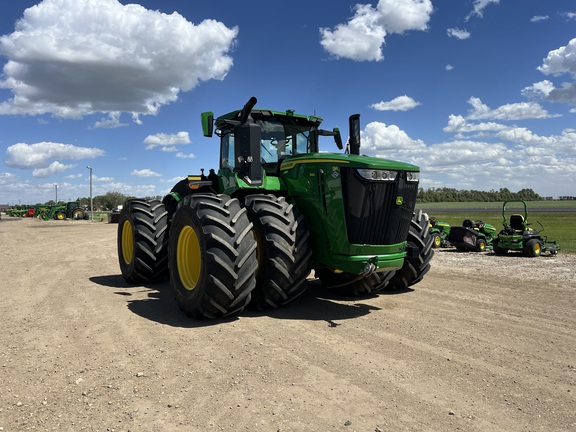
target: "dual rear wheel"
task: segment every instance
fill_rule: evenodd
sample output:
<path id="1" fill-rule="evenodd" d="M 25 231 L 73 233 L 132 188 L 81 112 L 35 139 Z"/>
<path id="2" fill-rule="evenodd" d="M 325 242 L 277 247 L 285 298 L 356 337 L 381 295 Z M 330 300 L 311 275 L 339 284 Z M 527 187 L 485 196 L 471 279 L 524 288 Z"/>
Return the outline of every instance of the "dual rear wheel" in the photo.
<path id="1" fill-rule="evenodd" d="M 226 195 L 196 194 L 183 197 L 172 219 L 168 236 L 168 218 L 164 205 L 157 201 L 132 200 L 125 205 L 120 217 L 118 233 L 118 247 L 120 264 L 123 276 L 130 283 L 140 283 L 156 280 L 169 273 L 177 304 L 188 315 L 194 318 L 215 318 L 236 314 L 248 306 L 255 309 L 276 308 L 292 303 L 302 295 L 306 288 L 306 278 L 310 271 L 311 248 L 308 243 L 309 232 L 303 218 L 294 207 L 283 198 L 270 195 L 249 196 L 242 207 L 239 200 Z M 156 261 L 161 261 L 163 266 L 155 266 Z"/>

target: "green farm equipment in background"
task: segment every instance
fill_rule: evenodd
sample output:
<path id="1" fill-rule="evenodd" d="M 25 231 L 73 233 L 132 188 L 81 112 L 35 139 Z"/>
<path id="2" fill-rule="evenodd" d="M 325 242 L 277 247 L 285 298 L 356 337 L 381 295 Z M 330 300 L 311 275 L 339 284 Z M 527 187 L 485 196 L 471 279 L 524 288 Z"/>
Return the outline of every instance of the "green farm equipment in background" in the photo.
<path id="1" fill-rule="evenodd" d="M 77 201 L 69 202 L 64 205 L 44 206 L 39 207 L 36 213 L 39 218 L 43 220 L 49 220 L 53 219 L 58 220 L 72 219 L 77 220 L 82 220 L 87 218 L 87 214 Z"/>
<path id="2" fill-rule="evenodd" d="M 21 205 L 17 205 L 7 210 L 6 213 L 8 216 L 17 217 L 24 217 L 28 216 L 29 210 L 28 206 Z"/>
<path id="3" fill-rule="evenodd" d="M 353 294 L 370 294 L 389 288 L 403 290 L 419 282 L 429 269 L 433 253 L 427 214 L 415 209 L 419 180 L 419 167 L 410 164 L 360 155 L 360 114 L 349 117 L 350 137 L 345 153 L 320 153 L 319 136 L 333 136 L 339 149 L 343 149 L 340 130 L 320 130 L 321 118 L 298 114 L 291 110 L 279 111 L 254 108 L 257 98 L 251 98 L 243 108 L 215 118 L 210 111 L 201 115 L 204 136 L 211 137 L 215 131 L 220 140 L 220 157 L 218 173 L 213 168 L 208 175 L 191 175 L 177 183 L 163 200 L 128 199 L 120 213 L 117 239 L 119 264 L 124 279 L 130 283 L 146 283 L 169 276 L 179 308 L 193 318 L 215 318 L 238 313 L 248 306 L 254 309 L 276 308 L 293 303 L 305 292 L 311 269 L 323 285 Z"/>
<path id="4" fill-rule="evenodd" d="M 496 228 L 492 225 L 481 221 L 477 222 L 469 219 L 463 220 L 462 227 L 451 227 L 448 239 L 451 245 L 456 247 L 459 251 L 474 251 L 481 252 L 492 248 L 493 242 L 496 235 Z"/>
<path id="5" fill-rule="evenodd" d="M 493 243 L 494 251 L 495 255 L 502 255 L 506 254 L 510 251 L 520 251 L 524 256 L 531 257 L 540 256 L 542 253 L 557 254 L 560 248 L 555 241 L 548 241 L 547 236 L 542 236 L 543 226 L 538 222 L 541 227 L 540 231 L 530 228 L 528 221 L 528 211 L 526 201 L 506 201 L 503 205 L 502 213 L 504 229 L 502 229 Z M 509 209 L 508 213 L 511 213 L 508 219 L 506 206 L 511 203 L 521 204 L 522 207 L 514 213 Z"/>
<path id="6" fill-rule="evenodd" d="M 450 231 L 450 225 L 445 222 L 439 221 L 434 217 L 430 217 L 429 220 L 430 221 L 429 234 L 432 238 L 432 247 L 436 248 L 441 247 L 449 247 L 450 245 L 448 238 Z"/>

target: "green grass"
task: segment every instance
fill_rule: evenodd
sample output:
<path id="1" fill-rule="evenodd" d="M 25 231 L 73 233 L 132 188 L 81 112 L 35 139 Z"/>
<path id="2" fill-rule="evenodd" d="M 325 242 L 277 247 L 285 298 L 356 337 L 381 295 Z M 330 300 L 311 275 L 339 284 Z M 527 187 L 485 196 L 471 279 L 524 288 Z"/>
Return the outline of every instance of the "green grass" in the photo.
<path id="1" fill-rule="evenodd" d="M 543 236 L 547 236 L 549 241 L 555 240 L 560 247 L 560 253 L 576 254 L 576 212 L 529 212 L 528 219 L 531 228 L 541 231 Z M 465 218 L 492 224 L 499 231 L 503 228 L 502 219 L 502 212 L 467 212 L 464 210 L 461 212 L 450 211 L 446 212 L 439 211 L 428 211 L 429 216 L 435 216 L 437 220 L 449 223 L 452 226 L 461 226 Z M 445 204 L 470 204 L 468 203 L 442 203 Z M 544 231 L 541 228 L 538 221 L 544 226 Z M 476 203 L 479 204 L 492 204 L 490 203 Z M 456 207 L 447 207 L 450 208 L 458 208 Z M 500 202 L 500 209 L 502 205 Z"/>
<path id="2" fill-rule="evenodd" d="M 469 209 L 502 209 L 503 202 L 430 202 L 428 203 L 418 203 L 417 207 L 424 209 L 443 210 L 449 210 L 460 209 L 464 210 Z M 553 208 L 564 209 L 570 208 L 572 209 L 576 209 L 576 201 L 527 201 L 528 211 L 531 208 L 555 209 Z M 518 206 L 522 207 L 521 203 L 514 206 Z"/>

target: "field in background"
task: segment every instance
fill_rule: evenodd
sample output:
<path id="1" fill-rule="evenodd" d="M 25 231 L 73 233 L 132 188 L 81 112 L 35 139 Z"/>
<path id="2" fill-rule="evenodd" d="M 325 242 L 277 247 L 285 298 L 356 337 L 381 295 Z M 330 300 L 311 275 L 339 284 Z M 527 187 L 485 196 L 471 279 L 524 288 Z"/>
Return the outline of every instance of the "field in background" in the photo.
<path id="1" fill-rule="evenodd" d="M 547 236 L 549 240 L 556 240 L 561 249 L 559 253 L 576 254 L 576 201 L 539 201 L 537 202 L 528 202 L 528 221 L 531 227 L 541 231 L 543 236 Z M 418 204 L 418 207 L 427 212 L 429 216 L 433 216 L 440 220 L 448 223 L 452 226 L 461 226 L 464 219 L 471 219 L 475 221 L 482 221 L 494 225 L 498 231 L 503 228 L 502 203 L 488 203 L 484 202 L 476 203 L 451 203 L 426 203 Z M 545 227 L 543 231 L 538 221 Z M 530 211 L 535 208 L 541 211 Z M 515 205 L 514 209 L 521 208 Z"/>
<path id="2" fill-rule="evenodd" d="M 418 203 L 417 207 L 421 208 L 427 211 L 436 210 L 457 210 L 476 209 L 497 210 L 501 212 L 503 202 L 431 202 L 429 203 Z M 530 213 L 530 209 L 547 209 L 564 211 L 570 209 L 576 212 L 576 201 L 528 201 L 527 206 Z M 522 205 L 515 202 L 511 202 L 512 206 L 520 208 Z"/>

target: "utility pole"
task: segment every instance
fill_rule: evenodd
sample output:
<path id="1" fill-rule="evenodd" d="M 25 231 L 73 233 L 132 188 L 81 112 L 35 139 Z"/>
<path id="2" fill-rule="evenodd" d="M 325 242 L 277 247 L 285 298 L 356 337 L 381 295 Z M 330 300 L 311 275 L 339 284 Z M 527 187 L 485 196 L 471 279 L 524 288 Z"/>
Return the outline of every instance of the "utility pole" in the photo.
<path id="1" fill-rule="evenodd" d="M 90 173 L 90 201 L 91 221 L 93 221 L 94 220 L 93 215 L 93 204 L 92 185 L 92 177 L 93 171 L 92 167 L 91 167 L 87 165 L 86 168 L 89 169 Z"/>
<path id="2" fill-rule="evenodd" d="M 58 191 L 57 193 L 58 186 L 57 184 L 53 185 L 55 186 L 55 205 L 58 205 Z"/>

